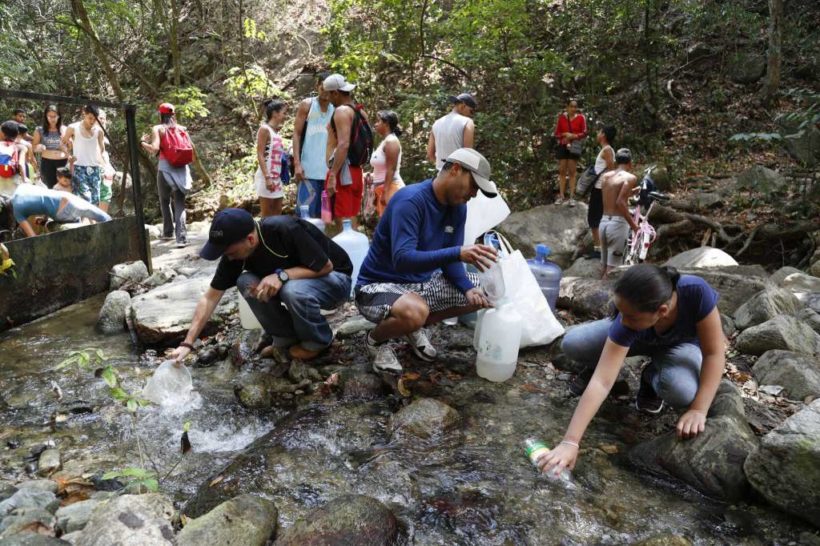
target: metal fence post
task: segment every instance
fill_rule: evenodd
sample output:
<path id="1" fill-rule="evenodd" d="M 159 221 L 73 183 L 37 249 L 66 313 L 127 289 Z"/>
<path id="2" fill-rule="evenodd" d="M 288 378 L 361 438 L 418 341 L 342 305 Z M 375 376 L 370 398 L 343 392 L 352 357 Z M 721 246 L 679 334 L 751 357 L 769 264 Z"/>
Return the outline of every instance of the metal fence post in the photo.
<path id="1" fill-rule="evenodd" d="M 125 105 L 125 112 L 127 140 L 130 158 L 130 164 L 135 214 L 139 235 L 142 257 L 150 273 L 152 269 L 152 264 L 149 243 L 146 234 L 143 206 L 141 191 L 139 159 L 139 152 L 135 118 L 136 108 L 134 105 Z"/>

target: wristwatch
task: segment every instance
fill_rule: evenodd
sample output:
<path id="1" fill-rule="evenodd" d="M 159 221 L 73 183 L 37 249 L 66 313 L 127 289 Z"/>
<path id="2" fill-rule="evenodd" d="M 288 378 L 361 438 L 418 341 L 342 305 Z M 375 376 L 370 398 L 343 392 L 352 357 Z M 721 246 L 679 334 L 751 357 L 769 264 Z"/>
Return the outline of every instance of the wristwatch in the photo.
<path id="1" fill-rule="evenodd" d="M 285 270 L 281 269 L 277 269 L 275 272 L 279 279 L 283 284 L 287 282 L 289 280 L 289 276 L 287 272 Z"/>

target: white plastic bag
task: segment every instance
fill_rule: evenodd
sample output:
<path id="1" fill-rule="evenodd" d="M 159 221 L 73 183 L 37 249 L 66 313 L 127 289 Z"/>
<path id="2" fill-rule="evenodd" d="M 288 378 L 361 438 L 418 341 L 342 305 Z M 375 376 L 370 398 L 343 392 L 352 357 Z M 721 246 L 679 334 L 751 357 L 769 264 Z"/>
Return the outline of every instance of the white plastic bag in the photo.
<path id="1" fill-rule="evenodd" d="M 502 246 L 501 258 L 498 263 L 501 267 L 505 289 L 505 298 L 513 302 L 516 310 L 522 317 L 523 327 L 520 347 L 536 346 L 549 344 L 564 333 L 564 329 L 554 316 L 551 309 L 526 261 L 519 250 L 513 251 L 510 244 L 501 234 L 497 234 Z"/>
<path id="2" fill-rule="evenodd" d="M 509 207 L 500 195 L 493 198 L 488 198 L 480 190 L 476 196 L 468 201 L 467 206 L 467 213 L 465 225 L 465 233 L 464 244 L 468 245 L 473 244 L 476 238 L 485 232 L 494 228 L 508 217 L 510 213 Z"/>
<path id="3" fill-rule="evenodd" d="M 184 366 L 175 366 L 173 360 L 165 360 L 148 380 L 142 392 L 143 398 L 160 405 L 172 405 L 185 402 L 189 399 L 193 389 L 190 371 Z"/>

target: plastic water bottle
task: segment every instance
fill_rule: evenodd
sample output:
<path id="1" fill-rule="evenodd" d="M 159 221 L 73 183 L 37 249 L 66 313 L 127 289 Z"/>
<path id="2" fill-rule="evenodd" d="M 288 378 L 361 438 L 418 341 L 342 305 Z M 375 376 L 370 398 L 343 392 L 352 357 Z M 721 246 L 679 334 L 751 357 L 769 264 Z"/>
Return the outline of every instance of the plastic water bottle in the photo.
<path id="1" fill-rule="evenodd" d="M 525 452 L 533 465 L 538 469 L 538 459 L 544 454 L 548 453 L 550 450 L 543 441 L 533 438 L 528 438 L 524 440 L 524 446 Z M 571 473 L 568 469 L 564 469 L 557 477 L 553 472 L 549 471 L 543 474 L 547 477 L 556 480 L 562 480 L 568 484 L 572 484 L 572 478 Z"/>
<path id="2" fill-rule="evenodd" d="M 540 288 L 553 312 L 553 314 L 556 310 L 556 305 L 559 293 L 562 271 L 560 267 L 547 259 L 551 251 L 550 247 L 543 244 L 539 244 L 535 247 L 536 253 L 536 258 L 527 261 L 530 268 L 537 281 Z"/>
<path id="3" fill-rule="evenodd" d="M 300 218 L 312 224 L 317 227 L 320 231 L 325 232 L 325 223 L 321 219 L 315 218 L 310 217 L 309 212 L 309 207 L 306 205 L 300 205 Z"/>
<path id="4" fill-rule="evenodd" d="M 345 219 L 343 222 L 343 231 L 331 239 L 346 251 L 353 265 L 351 295 L 356 283 L 360 268 L 369 250 L 369 242 L 367 236 L 353 229 L 351 220 Z"/>
<path id="5" fill-rule="evenodd" d="M 333 220 L 333 216 L 331 207 L 330 202 L 330 198 L 326 191 L 322 191 L 321 198 L 321 220 L 328 226 Z"/>
<path id="6" fill-rule="evenodd" d="M 480 314 L 479 324 L 476 328 L 474 339 L 477 352 L 476 369 L 479 376 L 493 382 L 501 382 L 505 381 L 513 376 L 516 368 L 523 324 L 521 317 L 509 300 L 502 300 L 496 308 L 489 309 Z"/>

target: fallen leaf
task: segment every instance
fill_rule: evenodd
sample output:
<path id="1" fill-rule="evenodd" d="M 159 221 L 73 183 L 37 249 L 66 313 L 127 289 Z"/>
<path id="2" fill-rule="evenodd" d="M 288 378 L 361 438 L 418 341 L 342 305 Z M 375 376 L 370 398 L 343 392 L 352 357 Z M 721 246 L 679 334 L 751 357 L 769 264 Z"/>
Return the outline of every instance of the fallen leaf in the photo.
<path id="1" fill-rule="evenodd" d="M 405 384 L 404 377 L 403 377 L 398 380 L 397 385 L 397 389 L 401 396 L 406 397 L 410 397 L 412 393 L 411 392 L 406 386 Z"/>
<path id="2" fill-rule="evenodd" d="M 526 392 L 533 393 L 546 393 L 547 391 L 533 384 L 529 383 L 524 383 L 526 384 L 522 384 L 520 388 Z"/>
<path id="3" fill-rule="evenodd" d="M 223 481 L 224 477 L 224 476 L 221 475 L 219 476 L 210 482 L 209 487 L 213 487 Z"/>
<path id="4" fill-rule="evenodd" d="M 598 446 L 598 448 L 605 453 L 611 455 L 618 454 L 619 450 L 618 446 L 614 444 L 602 444 Z"/>

